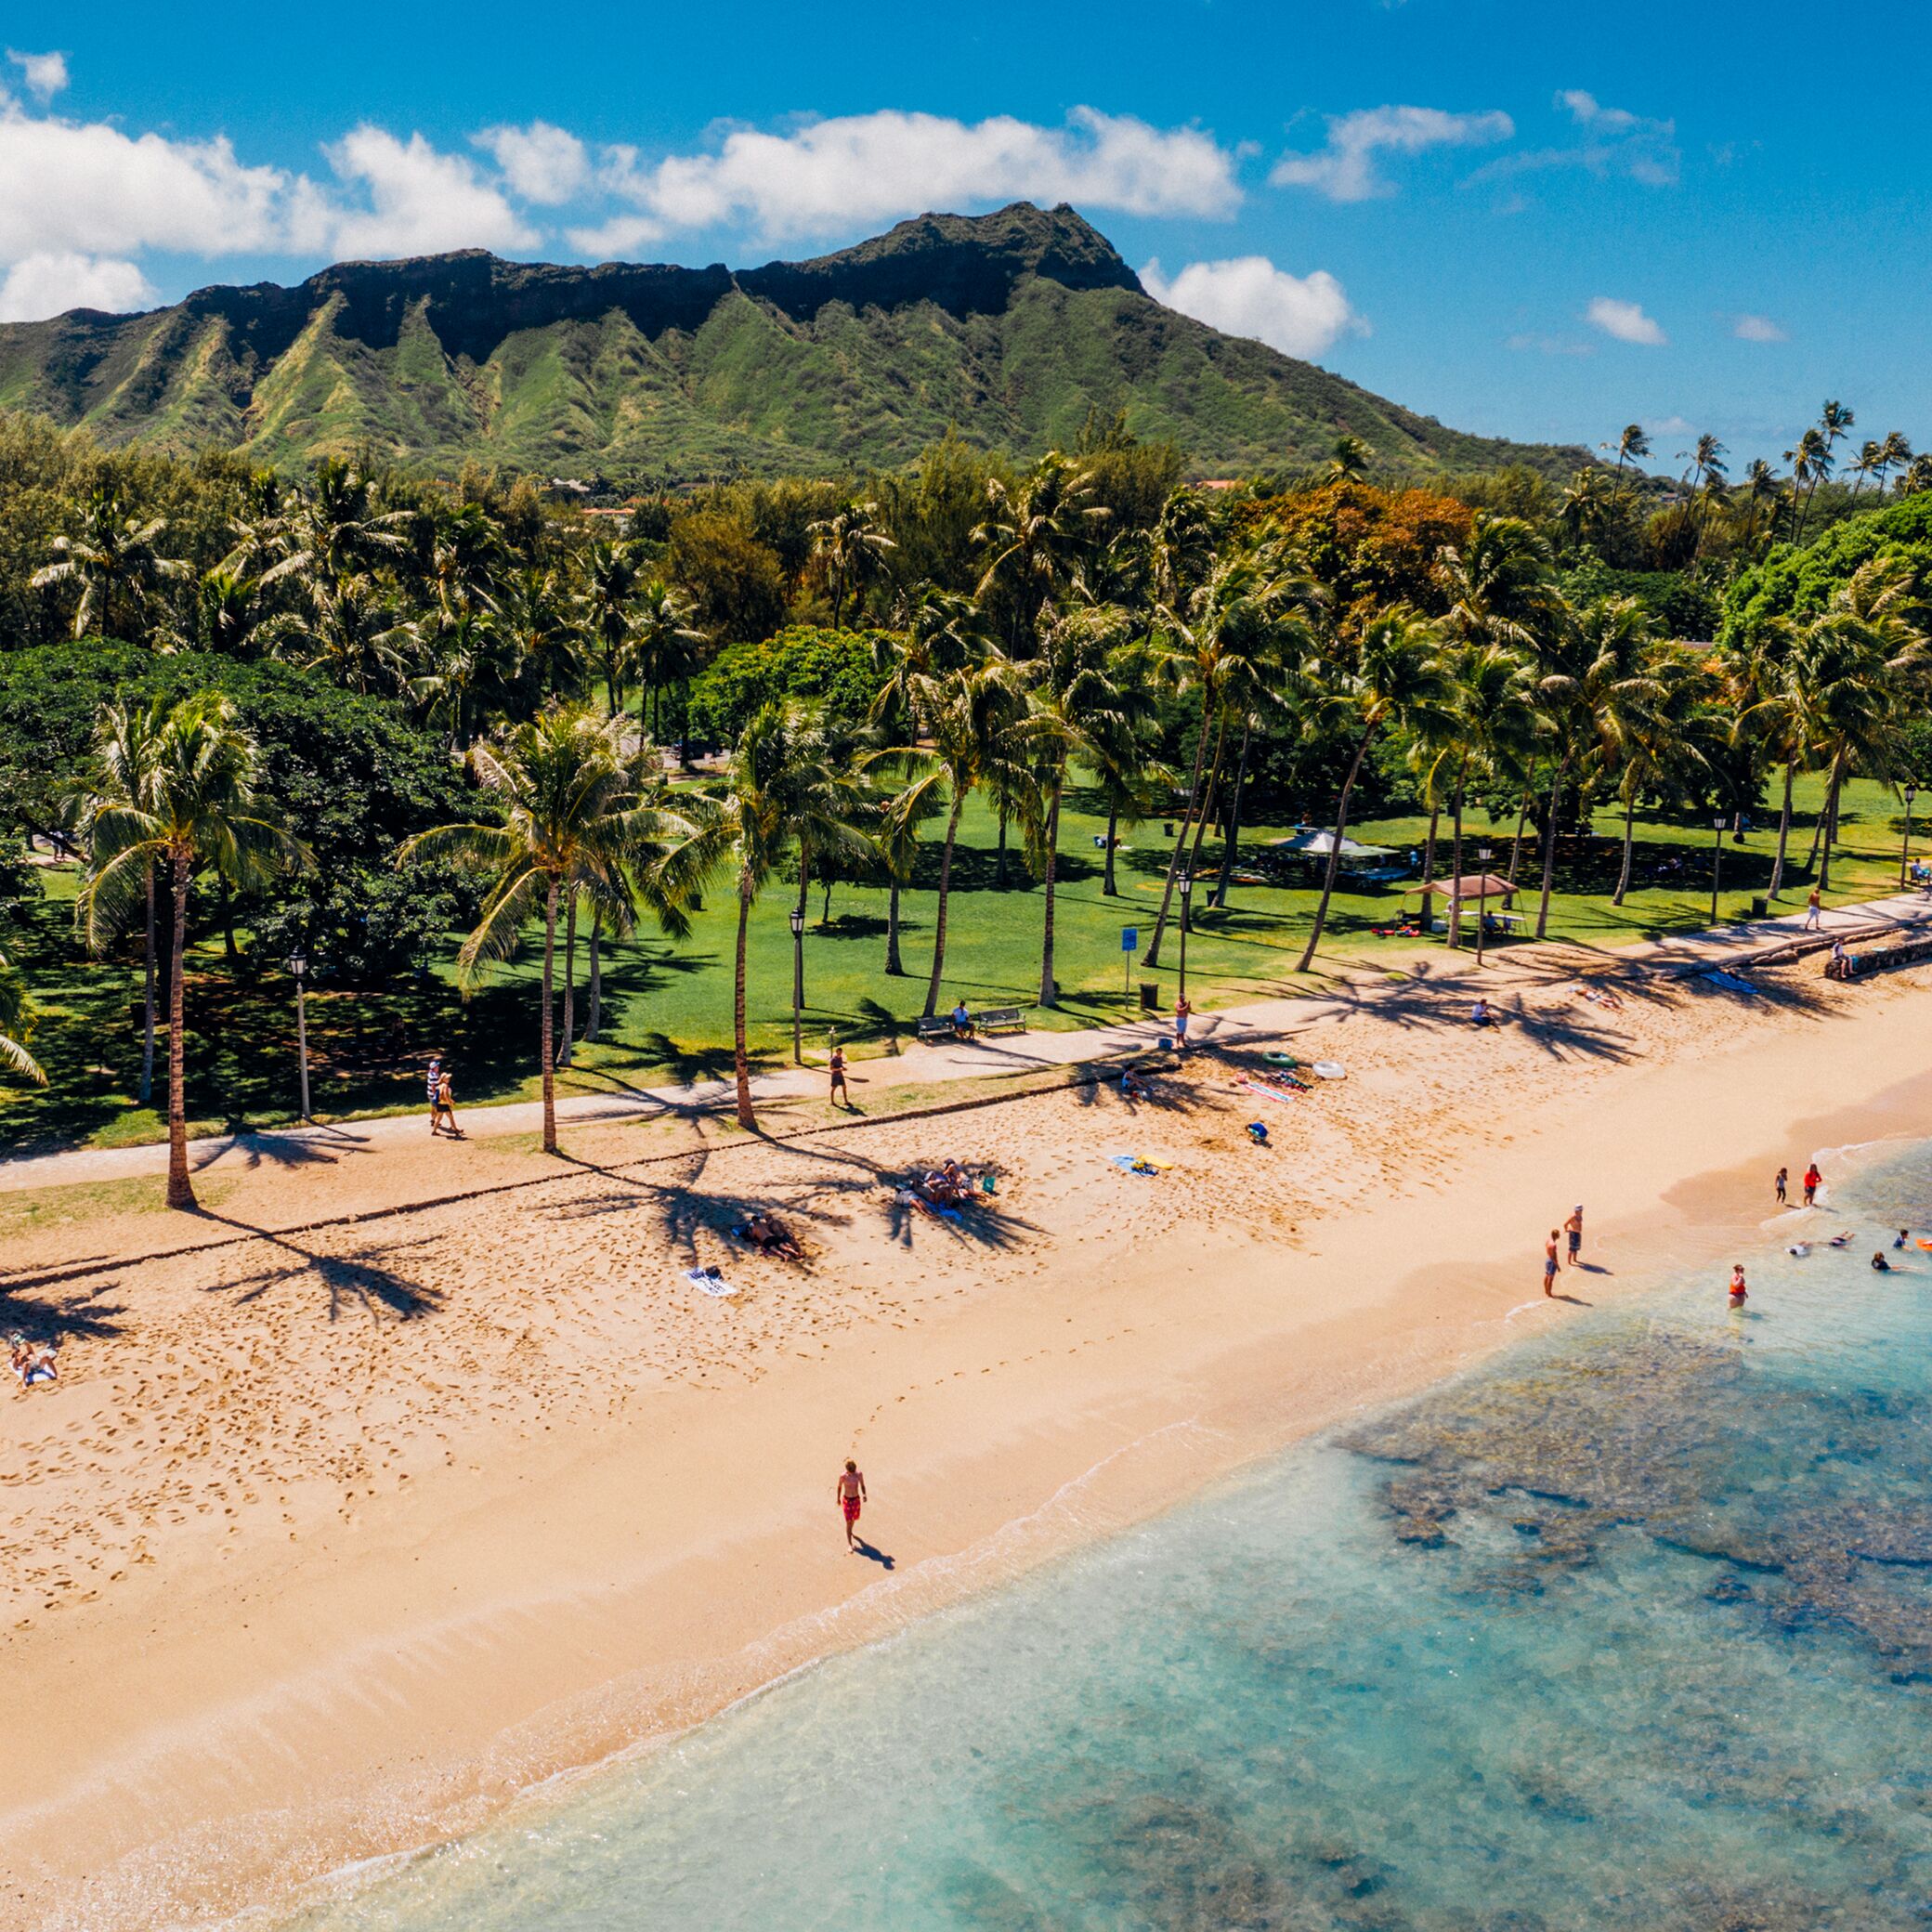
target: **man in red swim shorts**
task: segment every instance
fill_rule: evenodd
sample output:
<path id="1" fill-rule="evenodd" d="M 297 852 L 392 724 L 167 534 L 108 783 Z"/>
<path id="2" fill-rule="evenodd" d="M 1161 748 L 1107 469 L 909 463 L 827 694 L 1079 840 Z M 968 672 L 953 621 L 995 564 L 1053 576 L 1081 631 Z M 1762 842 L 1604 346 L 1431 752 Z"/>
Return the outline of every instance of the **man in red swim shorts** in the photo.
<path id="1" fill-rule="evenodd" d="M 853 1459 L 848 1459 L 836 1485 L 836 1494 L 843 1515 L 848 1550 L 855 1548 L 855 1529 L 860 1517 L 862 1506 L 867 1497 L 865 1480 Z"/>

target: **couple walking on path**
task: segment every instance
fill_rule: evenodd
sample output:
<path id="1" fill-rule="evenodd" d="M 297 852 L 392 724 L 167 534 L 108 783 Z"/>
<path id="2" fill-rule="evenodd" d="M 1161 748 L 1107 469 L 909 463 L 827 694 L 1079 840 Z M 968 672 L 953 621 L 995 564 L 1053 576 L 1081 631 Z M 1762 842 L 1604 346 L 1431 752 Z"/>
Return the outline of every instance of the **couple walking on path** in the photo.
<path id="1" fill-rule="evenodd" d="M 447 1131 L 451 1138 L 466 1138 L 456 1124 L 453 1113 L 453 1090 L 451 1074 L 439 1056 L 432 1056 L 425 1077 L 426 1095 L 431 1119 L 430 1132 L 434 1138 Z"/>

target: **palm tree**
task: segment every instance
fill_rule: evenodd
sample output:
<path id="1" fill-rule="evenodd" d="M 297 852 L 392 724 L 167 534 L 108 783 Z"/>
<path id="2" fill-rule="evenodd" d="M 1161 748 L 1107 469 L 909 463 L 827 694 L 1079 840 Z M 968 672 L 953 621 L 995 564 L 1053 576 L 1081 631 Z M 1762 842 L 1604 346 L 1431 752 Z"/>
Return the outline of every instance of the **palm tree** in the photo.
<path id="1" fill-rule="evenodd" d="M 993 594 L 1004 596 L 1010 616 L 1009 654 L 1020 659 L 1031 654 L 1039 613 L 1064 582 L 1111 512 L 1092 502 L 1092 482 L 1086 471 L 1057 451 L 1049 451 L 1013 490 L 997 476 L 987 482 L 988 516 L 972 535 L 986 558 L 976 594 L 984 606 Z"/>
<path id="2" fill-rule="evenodd" d="M 130 516 L 119 484 L 111 479 L 97 484 L 87 498 L 79 532 L 52 539 L 57 559 L 35 572 L 29 581 L 34 589 L 76 583 L 80 588 L 72 633 L 77 639 L 94 630 L 112 635 L 117 601 L 128 624 L 137 623 L 149 600 L 163 583 L 191 575 L 188 562 L 160 555 L 156 546 L 167 527 L 165 518 Z"/>
<path id="3" fill-rule="evenodd" d="M 1378 613 L 1365 627 L 1358 644 L 1344 661 L 1325 660 L 1310 665 L 1307 674 L 1313 695 L 1310 711 L 1317 724 L 1340 724 L 1352 732 L 1353 744 L 1338 803 L 1333 838 L 1312 928 L 1296 970 L 1308 972 L 1324 931 L 1348 823 L 1351 797 L 1363 762 L 1375 737 L 1387 725 L 1412 732 L 1432 729 L 1455 700 L 1454 685 L 1443 664 L 1442 635 L 1437 624 L 1403 604 Z"/>
<path id="4" fill-rule="evenodd" d="M 599 654 L 607 692 L 608 714 L 614 718 L 621 710 L 622 677 L 629 659 L 635 599 L 644 577 L 645 560 L 641 547 L 627 542 L 598 538 L 580 558 L 580 587 L 575 597 L 584 633 Z"/>
<path id="5" fill-rule="evenodd" d="M 407 690 L 413 655 L 422 634 L 398 606 L 393 594 L 368 578 L 353 576 L 337 581 L 319 573 L 308 582 L 304 609 L 279 613 L 262 623 L 257 633 L 275 655 L 290 657 L 305 668 L 325 670 L 337 684 L 361 694 L 400 695 Z"/>
<path id="6" fill-rule="evenodd" d="M 144 705 L 107 705 L 97 719 L 91 762 L 75 800 L 82 815 L 81 835 L 84 846 L 92 842 L 90 815 L 104 805 L 144 811 L 151 801 L 155 751 L 166 723 L 169 707 L 158 698 Z M 137 1098 L 143 1107 L 151 1101 L 157 1001 L 157 971 L 155 870 L 151 856 L 142 868 L 141 894 L 144 940 L 144 1013 L 142 1060 Z"/>
<path id="7" fill-rule="evenodd" d="M 318 462 L 310 489 L 299 494 L 281 524 L 281 560 L 260 573 L 264 585 L 296 578 L 309 596 L 339 591 L 352 577 L 399 556 L 409 546 L 410 511 L 379 509 L 369 479 L 346 460 L 326 456 Z"/>
<path id="8" fill-rule="evenodd" d="M 463 984 L 473 985 L 485 964 L 512 957 L 529 919 L 541 908 L 543 920 L 542 1002 L 540 1038 L 543 1150 L 557 1153 L 555 1088 L 555 963 L 556 918 L 561 901 L 589 881 L 614 881 L 642 839 L 661 833 L 668 815 L 638 804 L 633 773 L 619 752 L 617 721 L 600 723 L 584 705 L 551 706 L 492 747 L 477 747 L 470 759 L 477 778 L 502 807 L 502 824 L 459 823 L 435 828 L 406 841 L 398 858 L 448 859 L 481 868 L 492 874 L 477 924 L 458 953 Z M 672 829 L 686 837 L 697 829 L 680 817 Z"/>
<path id="9" fill-rule="evenodd" d="M 499 622 L 503 637 L 514 656 L 516 679 L 535 698 L 554 702 L 577 689 L 581 674 L 581 636 L 555 570 L 532 566 L 516 572 L 503 586 Z"/>
<path id="10" fill-rule="evenodd" d="M 629 656 L 640 681 L 640 724 L 644 723 L 645 703 L 650 704 L 649 730 L 654 738 L 661 736 L 661 692 L 666 685 L 686 682 L 699 668 L 698 649 L 705 642 L 704 633 L 694 627 L 692 601 L 659 577 L 641 582 L 634 594 L 629 636 Z"/>
<path id="11" fill-rule="evenodd" d="M 718 791 L 709 796 L 706 818 L 664 861 L 669 878 L 696 881 L 726 868 L 733 873 L 738 907 L 734 982 L 734 1046 L 738 1122 L 748 1130 L 757 1126 L 751 1091 L 747 1027 L 747 950 L 750 915 L 760 893 L 802 835 L 815 842 L 820 851 L 863 856 L 867 841 L 852 825 L 827 816 L 823 748 L 813 720 L 798 707 L 764 706 L 743 727 Z"/>
<path id="12" fill-rule="evenodd" d="M 1647 435 L 1640 424 L 1632 424 L 1625 426 L 1620 435 L 1617 444 L 1617 460 L 1614 472 L 1614 484 L 1620 490 L 1622 471 L 1626 461 L 1636 462 L 1651 454 L 1651 447 Z"/>
<path id="13" fill-rule="evenodd" d="M 1847 464 L 1847 468 L 1856 476 L 1851 500 L 1855 504 L 1865 480 L 1875 475 L 1881 475 L 1885 466 L 1884 448 L 1877 440 L 1867 438 L 1859 452 Z"/>
<path id="14" fill-rule="evenodd" d="M 1914 460 L 1910 443 L 1901 432 L 1894 430 L 1887 433 L 1880 447 L 1877 467 L 1877 489 L 1882 495 L 1887 476 L 1893 469 L 1906 470 Z"/>
<path id="15" fill-rule="evenodd" d="M 230 888 L 255 885 L 281 863 L 307 863 L 302 844 L 256 807 L 260 751 L 225 696 L 209 692 L 176 702 L 139 740 L 143 746 L 139 770 L 114 783 L 118 796 L 103 792 L 84 801 L 89 851 L 79 910 L 89 945 L 97 950 L 146 903 L 150 879 L 157 870 L 166 878 L 172 907 L 169 967 L 168 1168 L 167 1205 L 181 1209 L 195 1207 L 186 1152 L 184 963 L 189 892 L 197 871 L 207 868 Z M 104 722 L 99 737 L 116 735 Z"/>
<path id="16" fill-rule="evenodd" d="M 807 525 L 807 533 L 812 541 L 811 555 L 824 566 L 831 586 L 832 629 L 840 628 L 844 595 L 849 586 L 862 597 L 866 583 L 877 572 L 886 553 L 897 547 L 877 522 L 877 503 L 847 500 L 829 517 Z"/>
<path id="17" fill-rule="evenodd" d="M 1819 428 L 1811 427 L 1804 432 L 1794 449 L 1784 451 L 1784 459 L 1791 466 L 1791 483 L 1794 524 L 1793 542 L 1801 542 L 1805 516 L 1818 483 L 1831 476 L 1834 461 L 1826 437 Z M 1802 504 L 1798 494 L 1801 488 L 1805 490 Z"/>
<path id="18" fill-rule="evenodd" d="M 1452 839 L 1451 880 L 1460 881 L 1464 864 L 1464 803 L 1471 772 L 1516 783 L 1525 776 L 1534 752 L 1534 715 L 1533 701 L 1534 674 L 1521 654 L 1504 645 L 1486 643 L 1464 643 L 1448 661 L 1454 686 L 1454 708 L 1442 750 L 1456 760 L 1451 789 Z M 1450 948 L 1460 946 L 1462 907 L 1459 892 L 1453 889 L 1447 921 Z"/>
<path id="19" fill-rule="evenodd" d="M 1568 537 L 1572 550 L 1580 549 L 1600 532 L 1609 517 L 1613 502 L 1612 487 L 1602 476 L 1600 469 L 1593 465 L 1575 472 L 1559 502 L 1559 518 Z"/>
<path id="20" fill-rule="evenodd" d="M 1205 579 L 1179 607 L 1160 603 L 1152 646 L 1159 677 L 1175 689 L 1195 693 L 1201 709 L 1187 797 L 1153 933 L 1142 963 L 1156 968 L 1179 872 L 1188 854 L 1190 830 L 1205 807 L 1203 779 L 1209 735 L 1232 702 L 1267 702 L 1285 691 L 1283 667 L 1305 656 L 1312 645 L 1325 598 L 1313 581 L 1290 568 L 1279 551 L 1270 546 L 1243 546 L 1217 559 Z"/>
<path id="21" fill-rule="evenodd" d="M 23 981 L 16 969 L 0 953 L 0 1065 L 35 1085 L 46 1086 L 47 1077 L 29 1051 L 27 1042 L 31 1038 L 31 1009 Z"/>
<path id="22" fill-rule="evenodd" d="M 1348 481 L 1358 480 L 1364 476 L 1373 452 L 1361 437 L 1348 433 L 1337 437 L 1332 446 L 1327 474 L 1330 481 Z"/>

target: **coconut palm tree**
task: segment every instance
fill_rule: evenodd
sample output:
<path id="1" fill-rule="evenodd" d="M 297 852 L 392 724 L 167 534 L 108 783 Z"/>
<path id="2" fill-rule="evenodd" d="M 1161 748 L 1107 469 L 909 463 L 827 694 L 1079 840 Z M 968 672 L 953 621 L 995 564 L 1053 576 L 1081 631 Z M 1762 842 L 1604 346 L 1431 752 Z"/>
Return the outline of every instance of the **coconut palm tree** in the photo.
<path id="1" fill-rule="evenodd" d="M 1819 482 L 1829 477 L 1834 463 L 1825 434 L 1817 427 L 1807 428 L 1795 448 L 1784 452 L 1784 460 L 1790 464 L 1793 516 L 1793 542 L 1800 542 L 1811 498 Z"/>
<path id="2" fill-rule="evenodd" d="M 823 743 L 815 721 L 800 708 L 766 704 L 746 724 L 732 752 L 719 790 L 708 795 L 705 821 L 668 854 L 663 867 L 668 880 L 694 882 L 724 869 L 731 872 L 738 907 L 734 975 L 734 1043 L 737 1119 L 747 1129 L 757 1126 L 751 1090 L 747 1026 L 747 950 L 750 916 L 758 895 L 803 836 L 824 854 L 862 857 L 868 849 L 864 835 L 847 820 L 835 817 L 828 810 Z"/>
<path id="3" fill-rule="evenodd" d="M 984 608 L 991 596 L 1004 599 L 1009 621 L 1009 655 L 1021 659 L 1032 655 L 1036 626 L 1043 607 L 1067 580 L 1080 556 L 1095 542 L 1111 513 L 1092 501 L 1092 482 L 1085 470 L 1056 450 L 1042 457 L 1015 488 L 996 476 L 987 482 L 987 516 L 972 535 L 985 560 L 976 594 Z"/>
<path id="4" fill-rule="evenodd" d="M 127 735 L 142 748 L 137 770 L 115 777 L 112 788 L 83 800 L 88 855 L 78 910 L 89 946 L 98 950 L 146 906 L 150 877 L 164 877 L 170 898 L 167 1205 L 177 1209 L 195 1207 L 186 1152 L 184 961 L 189 893 L 195 875 L 205 868 L 232 889 L 257 884 L 280 865 L 307 863 L 306 848 L 256 804 L 260 751 L 227 697 L 211 692 L 181 700 L 151 725 Z M 102 724 L 100 738 L 115 736 L 112 725 Z"/>
<path id="5" fill-rule="evenodd" d="M 1355 646 L 1344 656 L 1325 658 L 1308 666 L 1306 674 L 1311 690 L 1310 715 L 1315 725 L 1345 728 L 1353 739 L 1338 806 L 1333 839 L 1312 930 L 1296 970 L 1309 971 L 1324 931 L 1346 833 L 1352 791 L 1369 746 L 1381 730 L 1391 727 L 1413 733 L 1432 730 L 1453 704 L 1456 687 L 1444 663 L 1444 638 L 1441 626 L 1404 605 L 1396 605 L 1370 619 Z"/>
<path id="6" fill-rule="evenodd" d="M 104 805 L 144 811 L 151 797 L 156 746 L 167 720 L 169 706 L 159 698 L 145 704 L 110 704 L 97 718 L 91 758 L 74 799 L 81 816 L 80 834 L 84 849 L 92 842 L 91 816 Z M 155 868 L 151 856 L 142 867 L 141 894 L 144 944 L 144 1016 L 141 1068 L 137 1089 L 138 1103 L 145 1107 L 151 1101 L 157 1005 L 157 947 Z"/>
<path id="7" fill-rule="evenodd" d="M 647 701 L 650 707 L 648 727 L 654 738 L 661 734 L 661 694 L 665 686 L 687 681 L 699 668 L 698 652 L 705 635 L 691 623 L 694 608 L 689 599 L 659 576 L 638 584 L 633 596 L 629 631 L 629 659 L 640 680 L 640 723 Z"/>
<path id="8" fill-rule="evenodd" d="M 1889 473 L 1895 469 L 1905 471 L 1914 460 L 1910 443 L 1900 431 L 1894 430 L 1887 433 L 1880 447 L 1877 469 L 1877 490 L 1883 494 Z"/>
<path id="9" fill-rule="evenodd" d="M 1464 877 L 1464 809 L 1469 777 L 1479 775 L 1515 785 L 1525 779 L 1534 751 L 1534 672 L 1520 652 L 1501 644 L 1460 643 L 1446 659 L 1454 685 L 1453 708 L 1445 731 L 1432 732 L 1423 742 L 1440 746 L 1438 764 L 1454 758 L 1450 785 L 1452 836 L 1451 880 Z M 1447 920 L 1449 946 L 1460 946 L 1462 907 L 1459 892 L 1453 892 Z"/>
<path id="10" fill-rule="evenodd" d="M 0 953 L 0 1066 L 37 1086 L 46 1086 L 46 1076 L 29 1051 L 32 1013 L 24 982 L 18 971 Z"/>
<path id="11" fill-rule="evenodd" d="M 579 559 L 579 586 L 574 600 L 583 633 L 596 652 L 606 685 L 608 715 L 615 717 L 620 712 L 623 674 L 629 663 L 635 601 L 644 580 L 645 559 L 641 547 L 629 542 L 599 538 L 591 544 Z"/>
<path id="12" fill-rule="evenodd" d="M 1364 440 L 1355 435 L 1344 434 L 1337 437 L 1332 445 L 1326 477 L 1331 481 L 1358 481 L 1364 476 L 1373 452 Z"/>
<path id="13" fill-rule="evenodd" d="M 515 955 L 530 917 L 541 911 L 544 926 L 540 1050 L 543 1151 L 557 1153 L 555 1087 L 555 961 L 557 915 L 563 902 L 590 881 L 614 881 L 642 840 L 666 833 L 686 839 L 698 829 L 687 818 L 639 804 L 633 771 L 619 751 L 617 721 L 599 722 L 584 705 L 550 707 L 492 746 L 478 746 L 471 754 L 472 769 L 503 811 L 502 824 L 459 823 L 430 829 L 405 842 L 399 859 L 443 859 L 476 867 L 491 875 L 477 924 L 457 954 L 463 985 L 473 985 L 487 965 Z"/>
<path id="14" fill-rule="evenodd" d="M 1600 469 L 1593 465 L 1576 471 L 1560 499 L 1558 516 L 1573 550 L 1581 549 L 1601 532 L 1610 516 L 1614 501 L 1612 485 L 1603 476 Z"/>
<path id="15" fill-rule="evenodd" d="M 297 493 L 281 520 L 279 561 L 259 573 L 265 585 L 294 578 L 309 596 L 336 593 L 355 576 L 398 558 L 408 549 L 412 512 L 380 508 L 369 478 L 344 459 L 326 456 L 318 462 L 309 489 Z"/>
<path id="16" fill-rule="evenodd" d="M 1881 474 L 1885 466 L 1885 459 L 1881 443 L 1874 439 L 1867 438 L 1862 444 L 1857 455 L 1850 460 L 1847 466 L 1855 478 L 1851 501 L 1855 504 L 1867 478 Z"/>
<path id="17" fill-rule="evenodd" d="M 308 582 L 302 607 L 268 618 L 256 633 L 273 655 L 288 658 L 306 668 L 326 671 L 334 682 L 359 694 L 405 695 L 421 633 L 398 603 L 394 594 L 368 577 L 354 576 L 336 581 L 319 573 Z"/>
<path id="18" fill-rule="evenodd" d="M 85 503 L 80 531 L 51 540 L 57 559 L 35 572 L 29 581 L 34 589 L 71 585 L 79 586 L 72 633 L 77 639 L 93 631 L 112 636 L 117 614 L 126 627 L 137 625 L 148 603 L 164 583 L 189 577 L 190 566 L 184 561 L 162 556 L 156 546 L 168 527 L 164 516 L 143 517 L 130 514 L 119 484 L 111 478 L 96 485 Z"/>
<path id="19" fill-rule="evenodd" d="M 840 628 L 843 602 L 848 587 L 862 598 L 865 585 L 879 570 L 886 555 L 897 546 L 877 521 L 878 503 L 848 499 L 830 516 L 807 525 L 812 557 L 823 566 L 830 586 L 832 628 Z"/>
<path id="20" fill-rule="evenodd" d="M 1616 446 L 1617 457 L 1613 476 L 1616 488 L 1620 490 L 1622 472 L 1626 461 L 1635 462 L 1650 455 L 1651 446 L 1646 433 L 1640 424 L 1632 424 L 1625 426 L 1621 433 Z"/>
<path id="21" fill-rule="evenodd" d="M 577 690 L 582 674 L 581 634 L 556 570 L 530 566 L 510 576 L 503 584 L 498 620 L 501 634 L 514 657 L 516 679 L 532 700 L 555 702 Z"/>

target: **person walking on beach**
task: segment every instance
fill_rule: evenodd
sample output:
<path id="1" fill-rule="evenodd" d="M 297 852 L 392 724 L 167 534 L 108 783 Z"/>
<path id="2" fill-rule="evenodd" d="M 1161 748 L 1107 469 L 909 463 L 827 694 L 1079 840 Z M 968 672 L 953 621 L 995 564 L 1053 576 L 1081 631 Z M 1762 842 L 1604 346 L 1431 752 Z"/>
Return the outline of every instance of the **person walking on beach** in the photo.
<path id="1" fill-rule="evenodd" d="M 868 1500 L 865 1481 L 855 1461 L 848 1458 L 835 1486 L 835 1491 L 843 1517 L 848 1551 L 855 1547 L 855 1528 L 860 1517 L 863 1504 Z"/>
<path id="2" fill-rule="evenodd" d="M 1568 1264 L 1573 1267 L 1579 1266 L 1583 1229 L 1583 1206 L 1579 1203 L 1564 1224 L 1567 1236 Z"/>
<path id="3" fill-rule="evenodd" d="M 1184 997 L 1177 999 L 1174 1009 L 1173 1025 L 1176 1051 L 1184 1053 L 1187 1050 L 1187 1038 L 1189 1022 L 1192 1011 L 1191 1003 Z"/>
<path id="4" fill-rule="evenodd" d="M 1815 885 L 1810 889 L 1808 898 L 1808 908 L 1803 930 L 1809 931 L 1821 930 L 1821 895 L 1819 888 Z"/>
<path id="5" fill-rule="evenodd" d="M 1544 1293 L 1547 1298 L 1554 1298 L 1554 1283 L 1558 1275 L 1560 1265 L 1558 1255 L 1559 1231 L 1552 1229 L 1547 1241 L 1544 1269 Z"/>
<path id="6" fill-rule="evenodd" d="M 440 1131 L 445 1125 L 450 1137 L 456 1138 L 463 1137 L 454 1119 L 453 1109 L 453 1090 L 451 1077 L 448 1069 L 444 1068 L 439 1075 L 437 1088 L 433 1130 Z"/>
<path id="7" fill-rule="evenodd" d="M 1776 1201 L 1780 1205 L 1787 1205 L 1788 1168 L 1782 1166 L 1777 1172 L 1774 1181 L 1774 1190 Z"/>
<path id="8" fill-rule="evenodd" d="M 1729 1288 L 1729 1301 L 1732 1308 L 1741 1308 L 1747 1297 L 1747 1290 L 1743 1265 L 1734 1264 Z"/>
<path id="9" fill-rule="evenodd" d="M 437 1135 L 439 1116 L 438 1095 L 442 1062 L 439 1055 L 433 1055 L 429 1063 L 426 1073 L 426 1096 L 431 1123 L 430 1130 L 433 1136 Z"/>
<path id="10" fill-rule="evenodd" d="M 1817 1189 L 1822 1184 L 1823 1178 L 1814 1159 L 1808 1166 L 1803 1178 L 1803 1192 L 1804 1205 L 1808 1208 L 1814 1206 Z"/>
<path id="11" fill-rule="evenodd" d="M 846 1076 L 846 1059 L 842 1048 L 835 1043 L 831 1049 L 829 1064 L 829 1100 L 836 1103 L 842 1096 L 848 1110 L 851 1105 Z"/>

